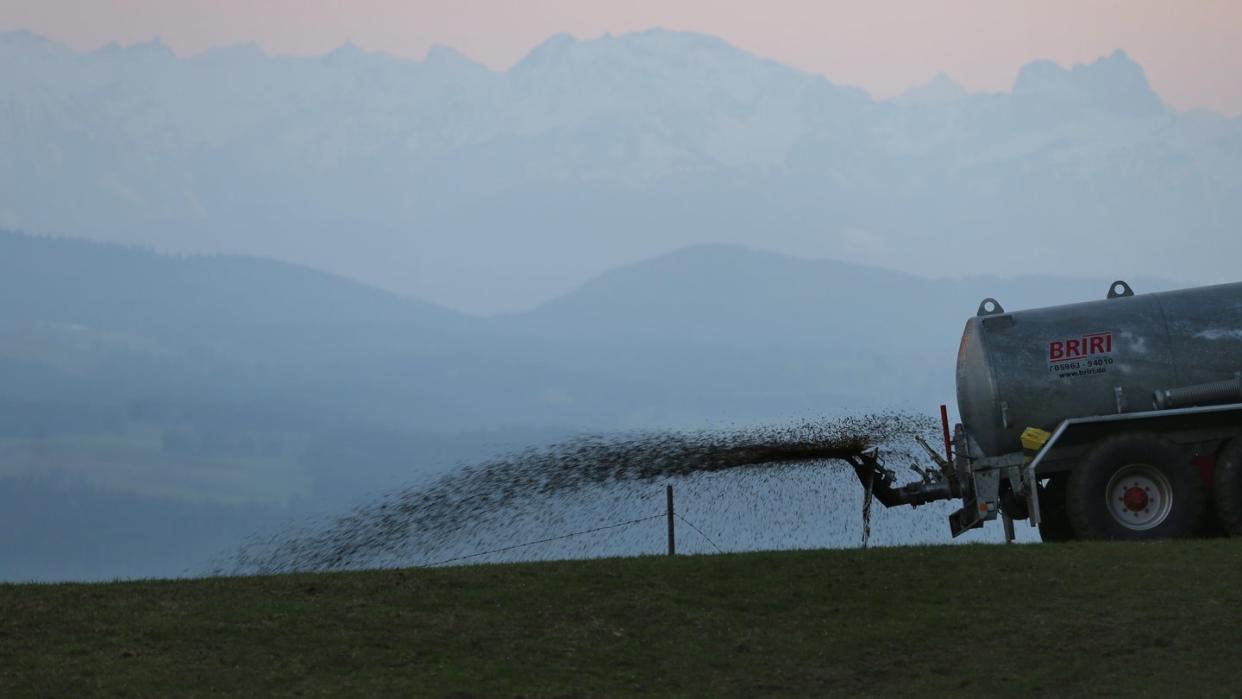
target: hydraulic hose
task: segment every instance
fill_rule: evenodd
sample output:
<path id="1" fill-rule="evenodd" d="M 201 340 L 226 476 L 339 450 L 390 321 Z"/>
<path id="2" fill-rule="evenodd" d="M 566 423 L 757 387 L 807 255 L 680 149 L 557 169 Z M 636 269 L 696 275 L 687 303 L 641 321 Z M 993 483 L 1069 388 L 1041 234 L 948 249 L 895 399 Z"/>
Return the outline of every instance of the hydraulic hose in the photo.
<path id="1" fill-rule="evenodd" d="M 1215 405 L 1229 403 L 1242 402 L 1242 376 L 1230 379 L 1176 388 L 1155 390 L 1153 394 L 1154 409 L 1162 410 L 1196 406 Z"/>

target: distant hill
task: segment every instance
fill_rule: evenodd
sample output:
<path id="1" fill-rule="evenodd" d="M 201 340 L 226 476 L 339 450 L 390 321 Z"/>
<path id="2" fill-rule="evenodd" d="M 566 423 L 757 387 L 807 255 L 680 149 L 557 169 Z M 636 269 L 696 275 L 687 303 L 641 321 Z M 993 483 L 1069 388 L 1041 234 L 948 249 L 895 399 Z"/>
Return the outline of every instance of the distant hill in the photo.
<path id="1" fill-rule="evenodd" d="M 545 334 L 573 342 L 587 341 L 665 343 L 745 347 L 750 350 L 799 344 L 818 351 L 828 348 L 863 348 L 919 356 L 950 341 L 955 346 L 966 318 L 974 315 L 982 299 L 995 296 L 1009 310 L 1105 298 L 1112 278 L 1085 279 L 1035 275 L 1011 279 L 979 276 L 938 280 L 832 260 L 808 260 L 733 246 L 696 246 L 608 272 L 568 294 L 544 304 L 530 312 L 496 319 L 512 329 Z M 1135 288 L 1147 292 L 1173 288 L 1168 280 L 1141 278 L 1130 280 Z"/>
<path id="2" fill-rule="evenodd" d="M 319 57 L 268 56 L 255 46 L 224 47 L 182 59 L 158 42 L 80 53 L 26 32 L 0 33 L 0 227 L 145 245 L 165 251 L 247 254 L 296 262 L 455 308 L 484 312 L 527 310 L 617 267 L 699 244 L 724 243 L 918 273 L 956 276 L 982 274 L 1157 275 L 1208 281 L 1228 279 L 1242 250 L 1241 119 L 1169 109 L 1149 87 L 1142 68 L 1122 51 L 1070 69 L 1040 60 L 1021 69 L 1010 93 L 966 94 L 944 78 L 893 101 L 876 101 L 864 92 L 754 56 L 709 35 L 656 30 L 587 40 L 561 35 L 548 39 L 508 71 L 494 72 L 443 46 L 419 62 L 345 46 Z"/>
<path id="3" fill-rule="evenodd" d="M 239 256 L 169 256 L 138 248 L 67 239 L 38 237 L 0 231 L 0 319 L 6 323 L 41 322 L 133 333 L 183 346 L 189 343 L 241 349 L 246 345 L 291 338 L 289 334 L 311 331 L 343 341 L 358 340 L 357 331 L 397 333 L 388 337 L 389 347 L 414 338 L 421 343 L 439 343 L 479 326 L 481 322 L 456 312 L 380 290 L 341 277 L 277 261 Z"/>
<path id="4" fill-rule="evenodd" d="M 909 358 L 951 356 L 963 321 L 984 296 L 995 296 L 1012 308 L 1100 297 L 1111 277 L 1092 281 L 1052 278 L 934 280 L 829 260 L 805 260 L 732 246 L 696 246 L 614 270 L 530 312 L 486 319 L 464 315 L 325 273 L 269 260 L 228 256 L 172 257 L 131 247 L 0 232 L 0 326 L 8 339 L 0 357 L 101 378 L 111 372 L 109 357 L 168 374 L 214 371 L 260 371 L 264 380 L 349 386 L 363 379 L 443 396 L 473 395 L 486 404 L 511 397 L 486 395 L 516 388 L 512 381 L 588 382 L 618 373 L 608 360 L 643 363 L 620 383 L 627 386 L 675 360 L 670 351 L 729 358 L 744 353 L 750 366 L 767 367 L 763 353 L 821 357 L 826 351 L 865 351 Z M 1140 291 L 1168 287 L 1168 281 L 1131 280 Z"/>
<path id="5" fill-rule="evenodd" d="M 270 260 L 235 257 L 172 257 L 123 246 L 0 233 L 0 372 L 8 377 L 9 398 L 132 405 L 137 401 L 254 403 L 274 401 L 263 420 L 301 414 L 313 426 L 332 419 L 342 424 L 471 429 L 487 425 L 615 427 L 716 418 L 779 416 L 808 411 L 951 399 L 953 363 L 962 324 L 985 296 L 998 297 L 1009 309 L 1101 298 L 1112 279 L 1043 278 L 934 280 L 829 260 L 805 260 L 732 246 L 696 246 L 615 270 L 527 313 L 485 318 L 467 316 L 331 275 Z M 1131 279 L 1140 292 L 1168 288 L 1167 281 Z"/>

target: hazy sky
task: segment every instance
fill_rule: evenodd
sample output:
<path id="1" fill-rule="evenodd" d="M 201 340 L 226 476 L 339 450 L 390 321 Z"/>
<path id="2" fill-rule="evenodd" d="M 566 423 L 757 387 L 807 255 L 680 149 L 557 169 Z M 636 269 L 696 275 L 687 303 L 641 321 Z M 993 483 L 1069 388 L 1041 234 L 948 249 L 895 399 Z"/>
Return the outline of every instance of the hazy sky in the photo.
<path id="1" fill-rule="evenodd" d="M 551 33 L 567 32 L 583 38 L 660 26 L 713 33 L 751 52 L 867 89 L 879 98 L 888 97 L 943 70 L 971 90 L 1006 90 L 1021 65 L 1035 58 L 1049 58 L 1068 66 L 1123 48 L 1146 68 L 1153 87 L 1170 103 L 1178 108 L 1207 107 L 1233 115 L 1242 113 L 1242 0 L 1040 0 L 1036 2 L 988 0 L 877 0 L 850 2 L 799 0 L 630 0 L 626 2 L 575 0 L 0 0 L 0 29 L 28 29 L 86 50 L 114 40 L 126 44 L 158 37 L 183 56 L 217 45 L 254 40 L 271 53 L 320 53 L 348 41 L 370 49 L 421 58 L 431 44 L 447 44 L 495 68 L 506 68 Z"/>

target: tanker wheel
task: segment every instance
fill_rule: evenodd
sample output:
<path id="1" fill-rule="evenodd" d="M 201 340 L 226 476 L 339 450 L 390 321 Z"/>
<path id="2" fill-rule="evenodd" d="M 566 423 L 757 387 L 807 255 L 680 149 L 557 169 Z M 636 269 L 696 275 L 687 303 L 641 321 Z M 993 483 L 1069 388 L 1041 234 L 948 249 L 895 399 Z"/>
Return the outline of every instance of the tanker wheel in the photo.
<path id="1" fill-rule="evenodd" d="M 1074 536 L 1066 511 L 1066 485 L 1069 473 L 1056 473 L 1047 479 L 1046 483 L 1039 486 L 1039 498 L 1040 520 L 1038 527 L 1042 542 L 1059 543 L 1073 540 Z"/>
<path id="2" fill-rule="evenodd" d="M 1214 509 L 1217 521 L 1230 537 L 1242 535 L 1242 438 L 1235 438 L 1228 443 L 1218 457 L 1213 477 L 1213 489 L 1212 493 Z"/>
<path id="3" fill-rule="evenodd" d="M 1191 536 L 1197 530 L 1206 513 L 1206 497 L 1201 477 L 1184 452 L 1175 444 L 1151 433 L 1126 433 L 1105 438 L 1098 442 L 1071 472 L 1067 484 L 1067 512 L 1073 532 L 1081 539 L 1108 540 L 1148 540 Z"/>

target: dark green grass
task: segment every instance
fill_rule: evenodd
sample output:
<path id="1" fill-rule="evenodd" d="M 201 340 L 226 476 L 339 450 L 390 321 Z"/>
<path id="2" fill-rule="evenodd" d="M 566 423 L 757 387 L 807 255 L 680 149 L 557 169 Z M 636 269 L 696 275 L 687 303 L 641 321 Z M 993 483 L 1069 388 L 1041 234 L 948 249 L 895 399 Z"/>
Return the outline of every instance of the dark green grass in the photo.
<path id="1" fill-rule="evenodd" d="M 261 695 L 539 696 L 664 694 L 705 696 L 906 694 L 943 695 L 1046 694 L 1232 695 L 1242 688 L 1242 540 L 1154 543 L 944 547 L 624 559 L 337 574 L 89 584 L 0 586 L 0 696 L 163 695 L 226 692 Z"/>

